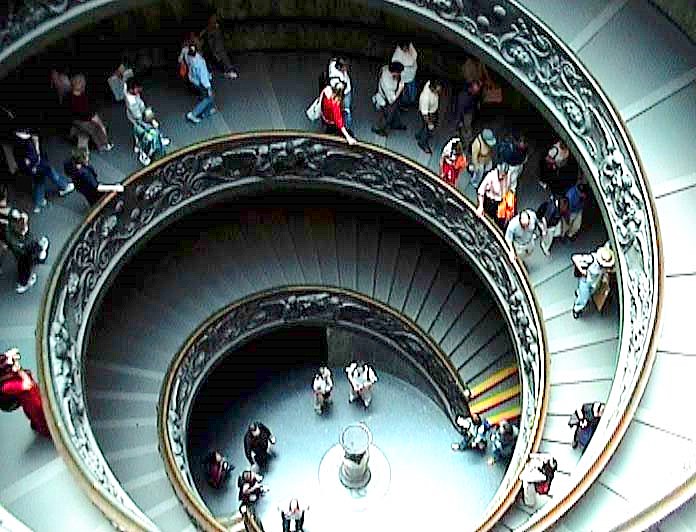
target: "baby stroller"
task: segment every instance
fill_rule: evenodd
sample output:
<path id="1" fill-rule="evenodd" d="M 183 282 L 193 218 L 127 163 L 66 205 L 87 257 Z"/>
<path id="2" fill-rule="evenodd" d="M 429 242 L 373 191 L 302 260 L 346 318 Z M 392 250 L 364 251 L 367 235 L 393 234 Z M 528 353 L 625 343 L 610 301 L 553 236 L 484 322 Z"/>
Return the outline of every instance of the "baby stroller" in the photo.
<path id="1" fill-rule="evenodd" d="M 158 123 L 154 117 L 154 113 L 151 108 L 147 108 L 143 114 L 143 120 L 134 123 L 134 150 L 138 155 L 139 161 L 145 166 L 149 165 L 153 159 L 161 157 L 166 154 L 166 148 L 170 143 L 169 139 L 162 136 Z"/>

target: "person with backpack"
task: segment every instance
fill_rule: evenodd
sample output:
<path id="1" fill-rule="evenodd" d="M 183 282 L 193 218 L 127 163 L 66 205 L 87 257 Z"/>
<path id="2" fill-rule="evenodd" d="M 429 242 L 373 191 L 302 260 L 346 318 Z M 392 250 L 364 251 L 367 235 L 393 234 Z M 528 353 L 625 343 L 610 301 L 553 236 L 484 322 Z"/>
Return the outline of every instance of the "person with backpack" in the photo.
<path id="1" fill-rule="evenodd" d="M 329 63 L 328 70 L 327 84 L 336 90 L 342 87 L 343 93 L 343 100 L 342 105 L 343 119 L 346 128 L 351 135 L 353 130 L 352 101 L 352 85 L 349 70 L 349 61 L 344 57 L 332 58 Z"/>

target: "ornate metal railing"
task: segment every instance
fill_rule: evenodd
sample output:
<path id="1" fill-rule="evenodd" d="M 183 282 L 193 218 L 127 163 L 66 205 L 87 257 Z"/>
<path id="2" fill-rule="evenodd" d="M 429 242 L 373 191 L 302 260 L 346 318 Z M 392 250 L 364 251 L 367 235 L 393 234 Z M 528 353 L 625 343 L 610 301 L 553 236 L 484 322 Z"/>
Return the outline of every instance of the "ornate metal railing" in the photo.
<path id="1" fill-rule="evenodd" d="M 507 322 L 520 367 L 522 413 L 520 421 L 520 436 L 509 468 L 488 509 L 486 523 L 491 523 L 514 499 L 520 473 L 529 452 L 538 448 L 545 410 L 547 361 L 543 325 L 525 274 L 518 264 L 510 261 L 501 233 L 487 220 L 479 220 L 469 202 L 435 176 L 411 162 L 376 147 L 349 147 L 334 137 L 286 132 L 237 136 L 209 141 L 180 151 L 129 178 L 124 194 L 104 200 L 75 232 L 57 260 L 44 301 L 39 330 L 42 381 L 46 384 L 46 407 L 53 436 L 68 461 L 89 484 L 91 496 L 113 521 L 127 527 L 154 528 L 152 522 L 140 511 L 117 482 L 101 452 L 89 423 L 83 378 L 86 345 L 92 313 L 120 267 L 138 247 L 173 220 L 214 201 L 241 194 L 260 193 L 269 189 L 315 188 L 334 190 L 384 203 L 431 228 L 474 267 L 494 295 Z"/>
<path id="2" fill-rule="evenodd" d="M 566 140 L 583 167 L 603 211 L 618 260 L 618 274 L 622 304 L 620 348 L 616 373 L 607 404 L 607 412 L 595 436 L 574 471 L 570 491 L 557 495 L 532 521 L 545 526 L 557 519 L 575 503 L 596 479 L 618 445 L 630 422 L 648 378 L 655 352 L 655 335 L 659 314 L 659 297 L 663 274 L 655 210 L 645 177 L 626 130 L 611 103 L 578 59 L 553 32 L 514 0 L 358 0 L 373 5 L 386 7 L 415 18 L 484 58 L 534 102 Z M 130 8 L 135 0 L 86 0 L 60 16 L 44 22 L 13 43 L 0 50 L 0 76 L 36 47 L 37 39 L 52 31 L 67 32 L 86 11 L 93 17 Z"/>
<path id="3" fill-rule="evenodd" d="M 605 414 L 598 429 L 574 471 L 565 491 L 554 495 L 554 499 L 536 513 L 522 528 L 546 528 L 572 507 L 597 478 L 617 447 L 631 420 L 647 382 L 654 358 L 663 271 L 655 208 L 643 170 L 619 115 L 601 89 L 578 59 L 560 39 L 516 1 L 412 0 L 384 0 L 395 9 L 405 9 L 443 32 L 458 37 L 462 45 L 481 55 L 533 101 L 562 135 L 583 167 L 600 205 L 616 252 L 621 300 L 621 329 L 618 362 Z"/>
<path id="4" fill-rule="evenodd" d="M 226 356 L 253 338 L 279 328 L 304 325 L 337 326 L 360 331 L 389 346 L 394 353 L 414 366 L 427 378 L 440 397 L 453 424 L 457 415 L 468 412 L 465 389 L 449 359 L 427 336 L 417 325 L 388 307 L 357 293 L 341 289 L 322 287 L 291 287 L 257 294 L 223 309 L 210 318 L 196 330 L 173 360 L 164 380 L 160 396 L 158 423 L 161 449 L 169 477 L 187 512 L 204 528 L 224 531 L 226 526 L 215 519 L 198 492 L 190 467 L 186 433 L 195 399 L 210 373 Z"/>

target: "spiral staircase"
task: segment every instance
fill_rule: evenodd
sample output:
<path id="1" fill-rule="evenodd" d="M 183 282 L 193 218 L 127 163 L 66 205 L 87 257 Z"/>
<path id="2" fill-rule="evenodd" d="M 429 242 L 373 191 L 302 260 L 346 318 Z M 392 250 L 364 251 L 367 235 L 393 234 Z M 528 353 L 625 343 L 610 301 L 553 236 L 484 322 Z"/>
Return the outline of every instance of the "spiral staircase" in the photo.
<path id="1" fill-rule="evenodd" d="M 156 407 L 166 363 L 192 329 L 210 314 L 210 308 L 230 303 L 225 291 L 232 284 L 241 294 L 279 283 L 330 283 L 363 293 L 403 311 L 444 347 L 467 382 L 490 397 L 515 385 L 506 379 L 489 386 L 513 360 L 507 340 L 496 319 L 480 319 L 498 312 L 484 291 L 471 284 L 455 262 L 388 227 L 377 217 L 334 215 L 328 223 L 310 212 L 266 231 L 241 224 L 230 229 L 238 237 L 226 250 L 203 240 L 199 256 L 169 253 L 165 262 L 119 296 L 128 313 L 101 314 L 104 333 L 93 338 L 96 353 L 86 369 L 92 425 L 112 471 L 139 507 L 163 530 L 194 530 L 171 488 L 159 459 Z M 690 207 L 696 181 L 694 152 L 690 147 L 696 126 L 696 47 L 652 5 L 640 0 L 588 1 L 584 2 L 527 0 L 522 4 L 554 31 L 596 79 L 626 124 L 652 190 L 659 219 L 666 277 L 661 296 L 663 321 L 653 368 L 641 402 L 610 461 L 577 503 L 553 526 L 561 530 L 606 530 L 618 525 L 640 529 L 656 523 L 659 530 L 689 530 L 696 522 L 689 481 L 694 472 L 694 434 L 685 411 L 694 398 L 690 378 L 694 374 L 688 305 L 694 288 Z M 608 399 L 617 366 L 621 313 L 615 301 L 607 315 L 590 314 L 575 322 L 570 314 L 573 278 L 568 256 L 606 241 L 606 231 L 596 222 L 569 247 L 556 246 L 549 260 L 537 254 L 525 265 L 544 316 L 551 362 L 549 403 L 541 447 L 559 459 L 559 472 L 553 489 L 560 494 L 578 465 L 580 454 L 571 449 L 567 415 L 582 402 Z M 177 148 L 215 136 L 242 131 L 308 128 L 302 110 L 313 97 L 314 79 L 327 57 L 312 54 L 254 55 L 244 57 L 241 78 L 233 84 L 218 80 L 216 87 L 221 112 L 196 128 L 184 123 L 182 109 L 191 103 L 186 92 L 162 79 L 151 79 L 145 90 Z M 0 505 L 33 530 L 107 530 L 112 526 L 94 506 L 50 442 L 35 439 L 20 414 L 0 416 L 0 431 L 10 436 L 0 459 Z M 19 346 L 26 367 L 37 369 L 35 334 L 48 269 L 41 270 L 37 287 L 20 297 L 13 292 L 11 260 L 3 263 L 0 344 Z M 383 139 L 370 133 L 371 111 L 368 106 L 376 65 L 363 61 L 354 65 L 356 134 L 359 139 L 386 147 L 436 171 L 438 159 L 419 152 L 411 136 L 418 123 L 411 112 L 408 133 Z M 34 232 L 51 234 L 54 250 L 60 250 L 88 211 L 80 198 L 74 195 L 55 201 L 51 209 L 33 219 Z M 113 154 L 92 156 L 94 164 L 105 181 L 120 181 L 138 168 L 130 149 L 117 149 Z M 496 526 L 500 531 L 526 527 L 542 514 L 518 504 L 509 509 Z M 99 111 L 110 126 L 118 146 L 130 146 L 130 134 L 120 105 Z M 536 206 L 541 194 L 534 181 L 534 164 L 530 164 L 520 185 L 520 205 Z M 70 147 L 59 138 L 47 142 L 51 160 L 65 159 Z M 22 530 L 22 525 L 0 515 L 0 526 Z M 492 414 L 516 410 L 515 397 Z M 435 154 L 447 139 L 441 135 L 434 142 Z M 440 132 L 451 131 L 451 124 L 442 124 Z M 336 257 L 325 264 L 320 257 Z M 224 268 L 210 268 L 218 260 Z"/>

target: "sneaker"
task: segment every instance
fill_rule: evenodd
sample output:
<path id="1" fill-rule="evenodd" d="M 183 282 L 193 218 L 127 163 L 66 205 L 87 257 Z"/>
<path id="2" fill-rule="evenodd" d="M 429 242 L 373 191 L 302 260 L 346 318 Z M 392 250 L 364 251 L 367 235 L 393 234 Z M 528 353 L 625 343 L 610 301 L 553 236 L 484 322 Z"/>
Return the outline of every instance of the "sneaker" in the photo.
<path id="1" fill-rule="evenodd" d="M 38 204 L 34 206 L 33 212 L 36 214 L 40 213 L 42 209 L 47 207 L 48 203 L 46 199 L 44 199 Z"/>
<path id="2" fill-rule="evenodd" d="M 136 154 L 140 152 L 140 148 L 138 146 L 134 146 L 133 150 Z"/>
<path id="3" fill-rule="evenodd" d="M 238 73 L 234 71 L 230 71 L 228 72 L 227 72 L 223 75 L 228 79 L 233 80 L 238 78 Z"/>
<path id="4" fill-rule="evenodd" d="M 22 294 L 26 292 L 28 290 L 36 283 L 37 279 L 37 275 L 36 273 L 32 273 L 26 285 L 21 285 L 18 283 L 16 287 L 16 291 L 18 294 Z"/>
<path id="5" fill-rule="evenodd" d="M 574 319 L 578 319 L 581 313 L 573 309 L 572 311 L 572 315 Z"/>
<path id="6" fill-rule="evenodd" d="M 550 249 L 547 249 L 542 246 L 541 245 L 541 250 L 544 255 L 548 257 L 549 255 L 550 257 Z"/>
<path id="7" fill-rule="evenodd" d="M 458 451 L 461 450 L 461 447 L 459 443 L 452 443 L 451 445 L 451 449 L 454 451 Z"/>
<path id="8" fill-rule="evenodd" d="M 194 123 L 195 124 L 197 124 L 201 122 L 201 119 L 196 117 L 190 112 L 186 114 L 186 119 Z"/>
<path id="9" fill-rule="evenodd" d="M 147 166 L 151 163 L 151 159 L 148 155 L 141 151 L 139 156 L 139 160 L 140 162 L 143 166 Z"/>
<path id="10" fill-rule="evenodd" d="M 211 107 L 208 112 L 207 115 L 208 117 L 213 115 L 217 113 L 218 111 L 216 107 Z"/>
<path id="11" fill-rule="evenodd" d="M 101 147 L 99 151 L 104 152 L 108 152 L 112 150 L 113 150 L 114 146 L 112 143 L 107 143 L 107 144 Z"/>
<path id="12" fill-rule="evenodd" d="M 40 252 L 38 257 L 39 261 L 43 263 L 47 259 L 50 243 L 49 239 L 45 236 L 40 238 L 38 243 L 40 248 Z"/>
<path id="13" fill-rule="evenodd" d="M 161 140 L 162 146 L 166 147 L 170 145 L 171 143 L 171 139 L 164 137 L 163 136 Z"/>
<path id="14" fill-rule="evenodd" d="M 69 194 L 75 190 L 75 186 L 71 181 L 65 188 L 59 191 L 59 196 L 63 197 L 64 196 L 68 194 Z"/>

